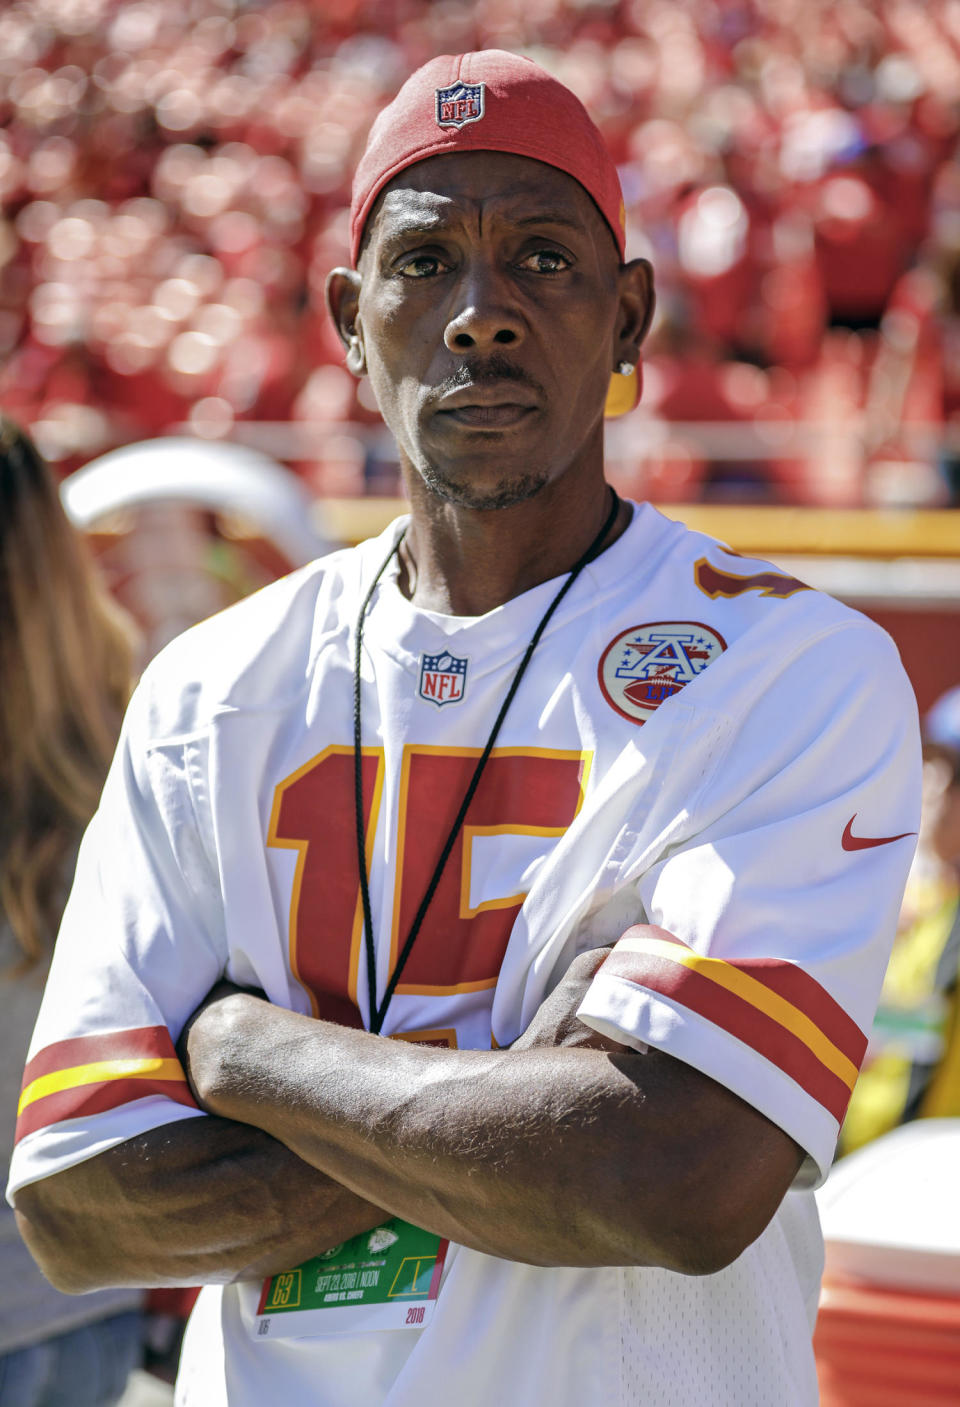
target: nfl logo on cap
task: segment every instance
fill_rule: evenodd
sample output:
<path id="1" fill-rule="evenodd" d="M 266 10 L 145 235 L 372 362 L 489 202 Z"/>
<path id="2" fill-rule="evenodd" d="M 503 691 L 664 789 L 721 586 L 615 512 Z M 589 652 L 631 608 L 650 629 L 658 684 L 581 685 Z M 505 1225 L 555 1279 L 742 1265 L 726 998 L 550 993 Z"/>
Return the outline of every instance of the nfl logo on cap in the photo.
<path id="1" fill-rule="evenodd" d="M 484 83 L 470 85 L 458 82 L 449 87 L 436 90 L 436 119 L 439 126 L 446 127 L 461 128 L 468 123 L 480 120 L 484 115 Z"/>
<path id="2" fill-rule="evenodd" d="M 422 654 L 419 691 L 420 697 L 439 706 L 460 701 L 464 696 L 468 659 L 454 656 L 447 651 L 437 655 Z"/>

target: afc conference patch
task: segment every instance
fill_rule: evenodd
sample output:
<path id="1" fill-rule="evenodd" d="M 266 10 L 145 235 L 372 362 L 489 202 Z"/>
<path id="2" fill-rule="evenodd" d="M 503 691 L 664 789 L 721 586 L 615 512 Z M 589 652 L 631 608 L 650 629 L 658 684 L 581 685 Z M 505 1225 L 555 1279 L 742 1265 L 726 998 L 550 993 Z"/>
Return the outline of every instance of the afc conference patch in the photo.
<path id="1" fill-rule="evenodd" d="M 726 643 L 717 632 L 699 622 L 658 622 L 639 625 L 620 633 L 603 651 L 598 665 L 598 677 L 601 690 L 606 700 L 622 717 L 643 724 L 661 704 L 685 687 L 714 659 L 726 649 Z"/>
<path id="2" fill-rule="evenodd" d="M 421 655 L 419 695 L 423 699 L 439 706 L 460 701 L 464 696 L 468 663 L 468 659 L 454 656 L 447 651 L 437 655 Z"/>
<path id="3" fill-rule="evenodd" d="M 459 129 L 471 122 L 478 121 L 483 118 L 485 106 L 485 83 L 469 85 L 459 81 L 449 87 L 436 90 L 436 121 L 439 126 Z"/>

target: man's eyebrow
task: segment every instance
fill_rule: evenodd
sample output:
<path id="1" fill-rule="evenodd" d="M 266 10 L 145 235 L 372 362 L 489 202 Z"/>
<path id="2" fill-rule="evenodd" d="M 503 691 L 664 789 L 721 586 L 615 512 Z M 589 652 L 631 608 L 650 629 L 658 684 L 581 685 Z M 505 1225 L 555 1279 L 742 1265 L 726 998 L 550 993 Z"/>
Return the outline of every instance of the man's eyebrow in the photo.
<path id="1" fill-rule="evenodd" d="M 384 239 L 388 241 L 420 237 L 428 237 L 457 223 L 456 216 L 448 217 L 439 212 L 434 216 L 419 214 L 415 217 L 405 219 L 402 215 L 390 216 L 384 223 Z M 507 217 L 511 224 L 519 228 L 547 225 L 561 226 L 582 234 L 585 230 L 583 221 L 567 213 L 554 210 L 548 210 L 516 218 Z"/>
<path id="2" fill-rule="evenodd" d="M 401 216 L 392 216 L 383 221 L 383 234 L 385 239 L 389 240 L 408 237 L 429 236 L 446 227 L 449 222 L 439 215 L 433 217 L 420 215 L 415 218 L 405 219 Z"/>
<path id="3" fill-rule="evenodd" d="M 557 211 L 544 211 L 536 214 L 523 217 L 514 222 L 517 226 L 522 227 L 545 224 L 558 225 L 583 233 L 584 229 L 583 221 L 572 216 L 568 213 Z"/>

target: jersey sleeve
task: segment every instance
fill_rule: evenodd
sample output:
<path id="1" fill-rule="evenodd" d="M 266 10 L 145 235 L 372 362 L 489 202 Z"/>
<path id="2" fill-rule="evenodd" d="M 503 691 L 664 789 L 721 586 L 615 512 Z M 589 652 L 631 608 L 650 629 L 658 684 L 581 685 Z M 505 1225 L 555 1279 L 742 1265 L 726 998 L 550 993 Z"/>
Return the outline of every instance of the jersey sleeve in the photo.
<path id="1" fill-rule="evenodd" d="M 99 807 L 84 838 L 24 1076 L 8 1194 L 158 1126 L 202 1114 L 193 1101 L 174 1043 L 185 1021 L 225 968 L 226 948 L 212 838 L 204 833 L 203 785 L 206 740 L 202 733 L 158 742 L 150 740 L 150 683 L 146 677 L 132 701 Z"/>
<path id="2" fill-rule="evenodd" d="M 636 1048 L 657 1047 L 705 1072 L 765 1114 L 807 1152 L 801 1181 L 822 1181 L 831 1163 L 839 1128 L 864 1055 L 919 827 L 920 766 L 916 703 L 894 647 L 884 633 L 865 622 L 829 633 L 798 653 L 762 689 L 737 725 L 698 803 L 688 837 L 635 879 L 645 926 L 626 931 L 594 979 L 579 1014 L 588 1025 Z"/>

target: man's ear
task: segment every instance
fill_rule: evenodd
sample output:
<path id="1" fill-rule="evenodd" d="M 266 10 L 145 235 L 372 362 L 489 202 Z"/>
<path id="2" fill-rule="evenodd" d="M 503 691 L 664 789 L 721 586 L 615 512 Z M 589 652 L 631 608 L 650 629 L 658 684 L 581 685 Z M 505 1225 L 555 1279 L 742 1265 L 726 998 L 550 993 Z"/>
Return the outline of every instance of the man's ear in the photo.
<path id="1" fill-rule="evenodd" d="M 655 307 L 655 297 L 652 266 L 647 259 L 637 258 L 622 266 L 619 274 L 620 286 L 620 306 L 615 333 L 614 367 L 625 361 L 635 366 L 639 361 L 641 345 L 650 328 Z"/>
<path id="2" fill-rule="evenodd" d="M 346 351 L 346 366 L 358 378 L 366 374 L 365 349 L 359 315 L 359 298 L 362 279 L 359 271 L 339 267 L 332 270 L 326 279 L 325 292 L 326 304 Z"/>

